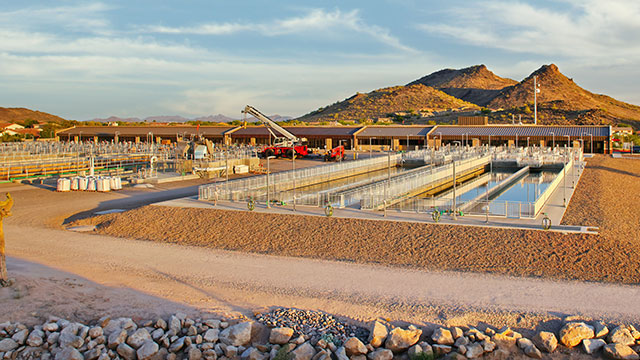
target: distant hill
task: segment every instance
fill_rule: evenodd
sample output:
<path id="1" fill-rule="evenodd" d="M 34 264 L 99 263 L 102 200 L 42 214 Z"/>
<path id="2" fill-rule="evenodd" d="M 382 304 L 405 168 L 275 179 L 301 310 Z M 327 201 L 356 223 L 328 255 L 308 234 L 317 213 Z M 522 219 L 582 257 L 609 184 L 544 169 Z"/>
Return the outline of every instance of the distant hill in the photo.
<path id="1" fill-rule="evenodd" d="M 40 111 L 36 111 L 24 108 L 6 108 L 0 107 L 0 122 L 16 123 L 23 124 L 28 120 L 33 120 L 41 124 L 50 123 L 55 123 L 60 125 L 64 124 L 69 121 L 56 115 L 54 115 Z"/>
<path id="2" fill-rule="evenodd" d="M 462 69 L 444 69 L 425 76 L 408 84 L 408 86 L 419 84 L 433 87 L 442 91 L 452 96 L 477 105 L 484 106 L 499 94 L 501 90 L 519 83 L 514 80 L 500 77 L 489 71 L 485 65 L 477 65 Z"/>
<path id="3" fill-rule="evenodd" d="M 550 64 L 541 67 L 519 83 L 504 89 L 493 99 L 486 106 L 492 109 L 502 109 L 506 111 L 512 110 L 517 113 L 523 109 L 526 113 L 530 114 L 534 100 L 533 90 L 534 86 L 534 76 L 536 76 L 541 90 L 538 96 L 538 106 L 539 112 L 542 116 L 541 123 L 549 123 L 560 124 L 564 123 L 587 124 L 616 124 L 620 122 L 626 122 L 640 129 L 640 107 L 617 100 L 605 95 L 595 94 L 580 87 L 572 80 L 563 75 L 555 64 Z"/>
<path id="4" fill-rule="evenodd" d="M 356 121 L 362 122 L 391 116 L 398 112 L 405 112 L 411 114 L 416 114 L 420 112 L 430 112 L 464 108 L 469 109 L 478 109 L 478 106 L 449 95 L 432 87 L 421 84 L 398 86 L 379 89 L 368 93 L 357 93 L 351 97 L 305 115 L 296 120 L 311 122 Z"/>

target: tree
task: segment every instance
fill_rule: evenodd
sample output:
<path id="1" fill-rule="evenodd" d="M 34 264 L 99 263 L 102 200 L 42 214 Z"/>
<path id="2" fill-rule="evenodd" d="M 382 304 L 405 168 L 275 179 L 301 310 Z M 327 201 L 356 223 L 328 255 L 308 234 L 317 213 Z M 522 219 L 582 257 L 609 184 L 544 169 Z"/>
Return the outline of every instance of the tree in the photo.
<path id="1" fill-rule="evenodd" d="M 4 287 L 10 285 L 8 281 L 8 276 L 6 267 L 5 246 L 4 234 L 3 229 L 2 220 L 6 217 L 11 215 L 10 211 L 13 206 L 13 200 L 11 195 L 8 192 L 6 195 L 7 200 L 0 202 L 0 287 Z"/>

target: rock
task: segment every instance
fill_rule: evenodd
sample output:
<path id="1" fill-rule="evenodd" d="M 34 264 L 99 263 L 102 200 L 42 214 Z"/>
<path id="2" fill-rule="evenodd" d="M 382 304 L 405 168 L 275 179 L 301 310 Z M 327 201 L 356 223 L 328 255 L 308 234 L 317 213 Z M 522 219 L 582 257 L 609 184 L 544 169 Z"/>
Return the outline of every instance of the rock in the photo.
<path id="1" fill-rule="evenodd" d="M 173 333 L 179 334 L 180 331 L 182 326 L 180 319 L 178 318 L 174 315 L 171 315 L 168 322 L 168 326 L 169 330 L 173 330 L 175 332 Z"/>
<path id="2" fill-rule="evenodd" d="M 143 328 L 141 328 L 137 330 L 127 338 L 126 343 L 133 348 L 136 349 L 140 348 L 145 342 L 152 340 L 152 338 L 147 329 Z"/>
<path id="3" fill-rule="evenodd" d="M 61 347 L 64 347 L 69 346 L 75 348 L 81 348 L 84 343 L 84 342 L 83 338 L 73 334 L 72 332 L 66 332 L 63 330 L 60 334 L 58 341 Z M 126 333 L 125 331 L 125 335 L 126 337 Z"/>
<path id="4" fill-rule="evenodd" d="M 202 357 L 202 352 L 194 345 L 190 347 L 187 353 L 188 355 L 188 360 L 200 360 Z"/>
<path id="5" fill-rule="evenodd" d="M 156 320 L 155 327 L 163 330 L 167 330 L 167 323 L 164 319 L 160 318 Z"/>
<path id="6" fill-rule="evenodd" d="M 594 337 L 594 328 L 588 325 L 583 322 L 572 322 L 564 325 L 561 329 L 559 333 L 559 340 L 562 345 L 569 347 L 573 347 L 579 344 L 585 339 L 590 339 Z"/>
<path id="7" fill-rule="evenodd" d="M 224 350 L 225 356 L 228 358 L 235 358 L 238 352 L 238 348 L 234 346 L 227 346 Z"/>
<path id="8" fill-rule="evenodd" d="M 26 341 L 27 345 L 31 346 L 32 347 L 37 347 L 41 346 L 44 342 L 44 332 L 40 330 L 34 329 L 31 333 Z"/>
<path id="9" fill-rule="evenodd" d="M 250 343 L 251 339 L 252 322 L 243 322 L 227 328 L 222 331 L 219 335 L 219 340 L 224 343 L 228 345 L 239 346 L 244 346 Z"/>
<path id="10" fill-rule="evenodd" d="M 630 348 L 629 346 L 617 343 L 613 343 L 615 344 L 610 344 L 603 346 L 603 352 L 605 356 L 612 359 L 623 360 L 636 360 L 640 359 L 637 353 Z"/>
<path id="11" fill-rule="evenodd" d="M 467 349 L 466 345 L 460 345 L 457 350 L 458 353 L 464 355 L 466 354 L 467 350 Z"/>
<path id="12" fill-rule="evenodd" d="M 262 360 L 264 357 L 262 353 L 256 348 L 252 347 L 250 347 L 244 351 L 241 355 L 241 359 L 244 360 Z"/>
<path id="13" fill-rule="evenodd" d="M 418 356 L 423 352 L 423 349 L 421 345 L 417 344 L 408 349 L 407 354 L 409 357 L 409 359 L 413 359 Z"/>
<path id="14" fill-rule="evenodd" d="M 629 329 L 623 326 L 618 326 L 609 333 L 607 339 L 609 343 L 616 343 L 625 345 L 629 346 L 635 344 L 635 340 Z"/>
<path id="15" fill-rule="evenodd" d="M 517 344 L 519 348 L 523 350 L 532 345 L 534 345 L 532 341 L 526 338 L 521 338 L 517 340 Z"/>
<path id="16" fill-rule="evenodd" d="M 434 353 L 436 357 L 440 357 L 445 355 L 451 352 L 452 351 L 452 347 L 447 345 L 443 345 L 435 344 L 436 345 L 432 345 L 432 348 Z"/>
<path id="17" fill-rule="evenodd" d="M 103 335 L 103 330 L 101 327 L 97 326 L 89 329 L 88 334 L 92 339 L 94 339 L 98 337 Z"/>
<path id="18" fill-rule="evenodd" d="M 608 335 L 609 331 L 609 330 L 603 321 L 594 321 L 592 324 L 594 328 L 594 337 L 597 338 L 603 338 Z"/>
<path id="19" fill-rule="evenodd" d="M 19 345 L 15 340 L 8 338 L 7 338 L 0 341 L 0 352 L 6 352 L 11 351 L 16 349 L 20 346 Z"/>
<path id="20" fill-rule="evenodd" d="M 486 339 L 481 342 L 481 344 L 485 352 L 492 352 L 496 348 L 496 344 L 488 339 Z"/>
<path id="21" fill-rule="evenodd" d="M 156 328 L 151 334 L 152 339 L 155 341 L 157 341 L 163 337 L 164 335 L 165 334 L 163 329 L 161 328 Z M 216 337 L 216 342 L 217 340 L 217 335 Z"/>
<path id="22" fill-rule="evenodd" d="M 341 346 L 334 352 L 337 359 L 338 360 L 349 360 L 349 358 L 346 354 L 346 351 L 344 347 L 342 346 Z"/>
<path id="23" fill-rule="evenodd" d="M 385 341 L 388 335 L 388 330 L 386 326 L 378 321 L 375 321 L 372 326 L 370 330 L 370 334 L 368 340 L 371 345 L 376 348 L 381 346 Z"/>
<path id="24" fill-rule="evenodd" d="M 463 355 L 459 353 L 453 352 L 451 353 L 450 353 L 444 358 L 447 360 L 466 360 L 467 358 Z"/>
<path id="25" fill-rule="evenodd" d="M 478 329 L 472 328 L 467 331 L 466 335 L 470 337 L 470 339 L 472 335 L 477 341 L 481 341 L 487 338 L 487 335 L 486 335 Z"/>
<path id="26" fill-rule="evenodd" d="M 158 344 L 153 341 L 149 340 L 148 340 L 141 346 L 140 346 L 136 352 L 138 360 L 148 360 L 153 358 L 153 356 L 157 354 L 159 350 L 159 348 Z"/>
<path id="27" fill-rule="evenodd" d="M 451 329 L 451 333 L 455 340 L 463 336 L 464 334 L 464 333 L 462 329 L 458 327 L 454 327 Z"/>
<path id="28" fill-rule="evenodd" d="M 593 354 L 599 350 L 604 346 L 607 345 L 605 341 L 601 339 L 586 339 L 582 341 L 583 350 L 588 354 Z"/>
<path id="29" fill-rule="evenodd" d="M 29 332 L 26 328 L 15 333 L 12 337 L 12 339 L 18 343 L 20 345 L 24 345 L 29 334 Z"/>
<path id="30" fill-rule="evenodd" d="M 299 345 L 303 344 L 306 340 L 304 336 L 302 335 L 301 335 L 296 338 L 292 340 L 289 341 L 295 344 L 295 345 Z"/>
<path id="31" fill-rule="evenodd" d="M 84 356 L 76 349 L 71 347 L 64 347 L 61 351 L 56 354 L 55 359 L 56 360 L 84 360 Z"/>
<path id="32" fill-rule="evenodd" d="M 54 322 L 50 323 L 48 323 L 43 325 L 42 328 L 43 331 L 54 332 L 58 330 L 59 328 L 58 324 Z"/>
<path id="33" fill-rule="evenodd" d="M 136 352 L 133 348 L 128 345 L 124 343 L 121 343 L 117 346 L 116 351 L 120 356 L 126 360 L 135 360 L 136 358 Z"/>
<path id="34" fill-rule="evenodd" d="M 503 347 L 507 346 L 514 346 L 517 340 L 523 336 L 507 327 L 498 331 L 493 335 L 492 340 Z"/>
<path id="35" fill-rule="evenodd" d="M 431 345 L 425 342 L 420 342 L 419 344 L 422 348 L 422 350 L 425 355 L 426 356 L 430 357 L 433 356 L 434 352 Z"/>
<path id="36" fill-rule="evenodd" d="M 120 344 L 125 342 L 127 338 L 127 334 L 126 330 L 120 330 L 118 333 L 118 331 L 111 333 L 108 338 L 108 348 L 113 350 L 117 348 Z"/>
<path id="37" fill-rule="evenodd" d="M 465 346 L 469 344 L 470 342 L 467 337 L 462 336 L 462 337 L 457 338 L 453 345 L 456 347 Z"/>
<path id="38" fill-rule="evenodd" d="M 365 355 L 368 351 L 366 347 L 358 338 L 354 337 L 350 337 L 344 344 L 347 356 L 361 355 Z"/>
<path id="39" fill-rule="evenodd" d="M 535 345 L 531 344 L 531 345 L 525 348 L 524 351 L 525 355 L 526 355 L 529 357 L 537 359 L 541 359 L 542 357 L 542 355 L 540 351 Z"/>
<path id="40" fill-rule="evenodd" d="M 195 326 L 192 325 L 187 328 L 187 336 L 194 336 L 198 334 L 197 330 Z"/>
<path id="41" fill-rule="evenodd" d="M 393 358 L 393 352 L 390 350 L 382 348 L 381 348 L 372 352 L 367 355 L 368 359 L 373 360 L 392 360 Z"/>
<path id="42" fill-rule="evenodd" d="M 471 359 L 479 357 L 483 355 L 484 353 L 484 349 L 480 343 L 474 343 L 466 346 L 466 351 L 465 356 L 469 359 Z"/>
<path id="43" fill-rule="evenodd" d="M 290 353 L 293 355 L 293 360 L 311 360 L 316 353 L 316 352 L 313 346 L 307 342 L 305 342 Z"/>
<path id="44" fill-rule="evenodd" d="M 216 319 L 207 319 L 203 321 L 203 324 L 213 329 L 217 329 L 220 327 L 221 321 Z"/>
<path id="45" fill-rule="evenodd" d="M 556 337 L 553 333 L 549 332 L 541 331 L 536 334 L 532 339 L 534 344 L 540 349 L 548 353 L 552 353 L 557 347 L 558 342 Z"/>
<path id="46" fill-rule="evenodd" d="M 436 344 L 445 345 L 453 345 L 454 343 L 454 339 L 452 333 L 448 330 L 443 328 L 437 327 L 434 331 L 431 337 L 431 338 Z"/>
<path id="47" fill-rule="evenodd" d="M 177 341 L 172 342 L 168 349 L 170 351 L 168 352 L 174 353 L 180 350 L 184 347 L 185 339 L 185 337 L 182 337 L 176 340 Z"/>
<path id="48" fill-rule="evenodd" d="M 269 342 L 273 344 L 280 344 L 280 345 L 288 343 L 292 336 L 293 336 L 294 330 L 290 328 L 286 327 L 277 327 L 272 329 L 271 329 L 269 337 Z"/>
<path id="49" fill-rule="evenodd" d="M 102 352 L 100 349 L 94 348 L 89 350 L 84 353 L 84 359 L 87 360 L 95 360 L 99 358 Z"/>
<path id="50" fill-rule="evenodd" d="M 395 328 L 389 333 L 385 342 L 385 347 L 390 350 L 394 352 L 399 352 L 403 351 L 407 349 L 411 346 L 417 343 L 423 331 L 419 329 L 409 329 L 405 330 L 399 327 Z"/>

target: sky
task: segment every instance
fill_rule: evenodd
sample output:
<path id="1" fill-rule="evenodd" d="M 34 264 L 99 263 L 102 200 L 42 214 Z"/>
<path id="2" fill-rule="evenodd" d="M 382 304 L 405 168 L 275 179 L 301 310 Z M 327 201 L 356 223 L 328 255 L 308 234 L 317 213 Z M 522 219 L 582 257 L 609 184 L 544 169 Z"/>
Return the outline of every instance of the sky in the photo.
<path id="1" fill-rule="evenodd" d="M 489 0 L 483 1 L 451 0 L 262 1 L 185 0 L 181 1 L 0 1 L 0 107 L 23 107 L 48 112 L 68 119 L 83 120 L 112 116 L 137 117 L 172 115 L 195 117 L 221 113 L 234 118 L 241 118 L 240 110 L 248 103 L 268 114 L 299 116 L 348 97 L 357 92 L 368 92 L 378 88 L 405 84 L 437 70 L 484 64 L 498 75 L 520 81 L 543 64 L 555 63 L 564 74 L 589 91 L 606 94 L 630 103 L 640 104 L 640 0 Z"/>

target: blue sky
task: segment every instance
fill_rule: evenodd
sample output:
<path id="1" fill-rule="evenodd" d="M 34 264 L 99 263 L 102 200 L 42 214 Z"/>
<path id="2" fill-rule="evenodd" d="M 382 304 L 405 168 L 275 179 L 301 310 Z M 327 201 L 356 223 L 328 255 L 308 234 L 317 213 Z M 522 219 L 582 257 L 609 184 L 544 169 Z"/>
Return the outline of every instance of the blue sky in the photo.
<path id="1" fill-rule="evenodd" d="M 54 1 L 0 2 L 0 106 L 31 108 L 78 120 L 111 116 L 179 115 L 189 117 L 221 113 L 238 119 L 244 104 L 252 104 L 266 113 L 298 116 L 352 95 L 382 87 L 404 84 L 441 68 L 459 68 L 483 63 L 498 75 L 520 80 L 543 64 L 556 63 L 562 72 L 590 91 L 606 94 L 631 103 L 640 104 L 640 20 L 640 0 L 547 0 L 427 1 L 410 0 L 328 1 L 187 1 Z"/>

